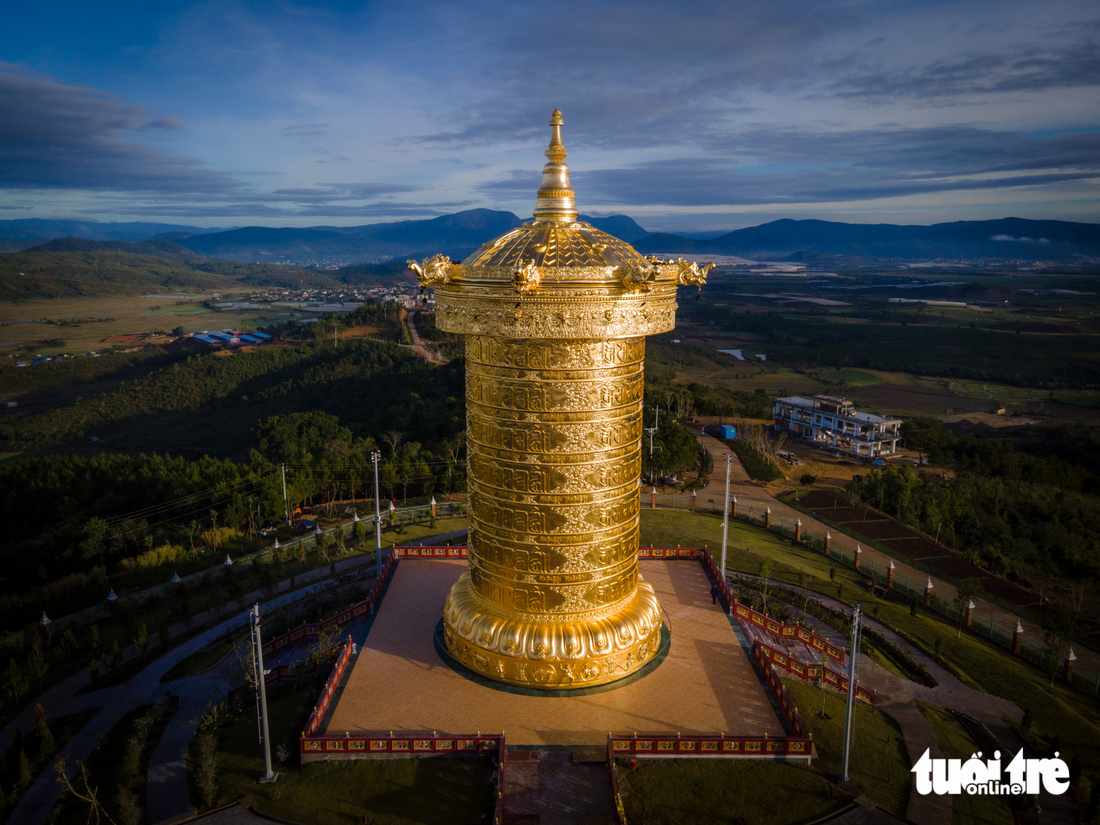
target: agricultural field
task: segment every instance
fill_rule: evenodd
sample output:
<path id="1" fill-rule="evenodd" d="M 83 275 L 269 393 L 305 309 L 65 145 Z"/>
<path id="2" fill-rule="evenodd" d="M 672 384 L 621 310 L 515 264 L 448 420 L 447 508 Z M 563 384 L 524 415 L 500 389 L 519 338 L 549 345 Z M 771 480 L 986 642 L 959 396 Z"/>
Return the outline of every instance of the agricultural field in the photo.
<path id="1" fill-rule="evenodd" d="M 1093 420 L 1100 417 L 1100 288 L 1096 275 L 1013 273 L 942 275 L 887 269 L 796 278 L 716 271 L 698 301 L 682 300 L 676 332 L 654 340 L 653 346 L 691 350 L 691 357 L 682 357 L 676 380 L 746 391 L 763 390 L 768 396 L 824 393 L 852 398 L 868 410 L 901 416 L 967 414 L 1005 410 L 1005 414 L 1048 420 Z M 940 306 L 916 301 L 959 302 L 967 306 Z"/>
<path id="2" fill-rule="evenodd" d="M 264 310 L 218 308 L 208 305 L 212 295 L 180 292 L 174 294 L 40 299 L 19 303 L 0 303 L 0 357 L 70 354 L 83 355 L 87 352 L 108 349 L 125 349 L 147 343 L 146 333 L 168 333 L 181 326 L 185 332 L 230 328 L 246 331 L 303 318 L 316 318 L 318 314 L 277 306 Z M 217 303 L 230 303 L 245 296 L 217 295 Z"/>

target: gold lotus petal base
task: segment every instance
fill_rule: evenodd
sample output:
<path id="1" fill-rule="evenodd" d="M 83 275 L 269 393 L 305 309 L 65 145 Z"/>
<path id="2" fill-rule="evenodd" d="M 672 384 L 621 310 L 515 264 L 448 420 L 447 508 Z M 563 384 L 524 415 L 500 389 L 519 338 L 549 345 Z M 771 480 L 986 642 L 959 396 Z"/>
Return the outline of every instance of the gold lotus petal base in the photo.
<path id="1" fill-rule="evenodd" d="M 494 605 L 478 597 L 471 588 L 469 574 L 463 574 L 453 587 L 444 608 L 444 641 L 449 654 L 474 671 L 499 682 L 523 687 L 555 690 L 597 686 L 625 678 L 641 668 L 658 652 L 661 639 L 660 609 L 653 588 L 643 581 L 639 582 L 632 599 L 620 610 L 601 618 L 556 622 L 501 615 L 493 610 Z"/>

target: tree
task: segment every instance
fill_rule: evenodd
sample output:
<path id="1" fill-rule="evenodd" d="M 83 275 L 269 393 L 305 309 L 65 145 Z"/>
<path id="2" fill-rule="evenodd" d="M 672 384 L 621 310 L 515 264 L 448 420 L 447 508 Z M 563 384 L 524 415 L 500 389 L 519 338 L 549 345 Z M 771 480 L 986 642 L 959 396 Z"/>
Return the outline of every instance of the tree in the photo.
<path id="1" fill-rule="evenodd" d="M 1061 661 L 1061 654 L 1076 632 L 1076 618 L 1072 612 L 1057 604 L 1052 603 L 1041 617 L 1041 625 L 1045 631 L 1044 642 L 1049 658 L 1047 662 L 1047 667 L 1050 674 L 1049 692 L 1053 693 L 1054 683 Z"/>
<path id="2" fill-rule="evenodd" d="M 28 685 L 27 680 L 22 670 L 13 657 L 4 673 L 4 686 L 5 690 L 14 702 L 18 703 L 20 699 L 27 689 Z"/>
<path id="3" fill-rule="evenodd" d="M 197 755 L 195 775 L 196 784 L 204 807 L 209 808 L 213 807 L 217 797 L 217 741 L 214 733 L 205 733 L 199 737 L 197 745 Z"/>
<path id="4" fill-rule="evenodd" d="M 400 444 L 404 439 L 404 435 L 402 432 L 395 430 L 389 430 L 382 435 L 382 440 L 389 445 L 391 452 L 391 456 L 395 455 Z"/>
<path id="5" fill-rule="evenodd" d="M 32 648 L 26 662 L 27 674 L 29 678 L 37 683 L 39 690 L 42 689 L 45 674 L 49 667 L 44 654 L 40 646 L 36 644 Z"/>
<path id="6" fill-rule="evenodd" d="M 770 561 L 764 560 L 760 566 L 760 574 L 762 581 L 762 603 L 764 616 L 768 616 L 768 603 L 767 603 L 769 584 L 769 579 L 771 571 Z"/>
<path id="7" fill-rule="evenodd" d="M 329 446 L 335 442 L 350 443 L 354 440 L 350 430 L 340 426 L 339 418 L 331 414 L 317 411 L 269 417 L 258 423 L 255 429 L 258 450 L 263 457 L 272 462 L 300 465 L 318 461 L 327 455 Z"/>
<path id="8" fill-rule="evenodd" d="M 54 764 L 58 780 L 64 786 L 63 792 L 67 792 L 89 805 L 88 823 L 100 823 L 101 817 L 109 823 L 113 823 L 98 800 L 98 787 L 92 788 L 89 783 L 86 766 L 81 762 L 77 762 L 79 774 L 76 783 L 70 779 L 67 770 L 66 761 L 63 757 Z"/>
<path id="9" fill-rule="evenodd" d="M 44 764 L 53 754 L 56 749 L 54 737 L 48 725 L 43 725 L 39 732 L 39 753 L 38 760 L 40 764 Z"/>
<path id="10" fill-rule="evenodd" d="M 19 753 L 18 764 L 18 785 L 22 788 L 27 788 L 31 784 L 32 776 L 30 762 L 24 750 L 21 748 Z"/>
<path id="11" fill-rule="evenodd" d="M 120 820 L 119 825 L 140 825 L 143 817 L 144 810 L 133 791 L 124 786 L 119 788 L 115 798 L 118 809 Z"/>
<path id="12" fill-rule="evenodd" d="M 149 633 L 146 623 L 143 621 L 139 626 L 135 635 L 134 641 L 141 651 L 142 661 L 144 662 L 149 642 Z"/>
<path id="13" fill-rule="evenodd" d="M 818 480 L 817 476 L 810 473 L 805 473 L 800 477 L 799 482 L 804 486 L 812 486 Z"/>
<path id="14" fill-rule="evenodd" d="M 86 522 L 84 529 L 84 538 L 79 546 L 81 558 L 87 561 L 98 558 L 102 565 L 104 562 L 104 555 L 106 548 L 106 540 L 109 533 L 109 526 L 102 518 L 94 517 Z"/>
<path id="15" fill-rule="evenodd" d="M 110 662 L 112 670 L 116 670 L 122 664 L 123 654 L 120 644 L 117 638 L 113 640 L 110 656 Z"/>
<path id="16" fill-rule="evenodd" d="M 66 660 L 68 666 L 71 670 L 75 659 L 82 653 L 82 648 L 71 627 L 67 628 L 58 645 L 58 651 Z"/>

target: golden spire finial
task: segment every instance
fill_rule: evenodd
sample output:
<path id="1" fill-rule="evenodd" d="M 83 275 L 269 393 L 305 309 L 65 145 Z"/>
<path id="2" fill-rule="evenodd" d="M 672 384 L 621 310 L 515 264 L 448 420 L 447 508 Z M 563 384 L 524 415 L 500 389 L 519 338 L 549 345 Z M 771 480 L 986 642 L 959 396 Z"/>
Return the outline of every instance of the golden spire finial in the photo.
<path id="1" fill-rule="evenodd" d="M 561 127 L 564 123 L 560 110 L 555 108 L 549 125 L 553 128 L 551 140 L 545 154 L 549 161 L 543 168 L 543 181 L 538 191 L 534 215 L 537 222 L 559 222 L 570 223 L 576 220 L 578 214 L 575 201 L 575 196 L 570 183 L 568 165 L 563 162 L 568 153 L 565 149 L 561 137 Z"/>

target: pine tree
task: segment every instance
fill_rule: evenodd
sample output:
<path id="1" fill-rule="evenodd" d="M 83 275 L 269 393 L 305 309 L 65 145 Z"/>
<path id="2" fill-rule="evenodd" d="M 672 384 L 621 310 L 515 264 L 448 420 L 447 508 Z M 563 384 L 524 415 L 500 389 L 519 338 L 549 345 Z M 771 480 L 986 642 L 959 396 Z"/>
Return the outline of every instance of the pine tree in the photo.
<path id="1" fill-rule="evenodd" d="M 55 741 L 52 732 L 48 726 L 44 726 L 39 735 L 39 753 L 38 760 L 40 764 L 45 764 L 53 754 L 56 749 Z"/>
<path id="2" fill-rule="evenodd" d="M 43 652 L 40 646 L 36 644 L 32 648 L 27 660 L 27 673 L 29 678 L 37 682 L 40 691 L 42 688 L 45 674 L 49 667 L 47 663 Z"/>
<path id="3" fill-rule="evenodd" d="M 26 755 L 22 747 L 19 752 L 18 771 L 18 783 L 21 788 L 25 788 L 29 786 L 32 780 L 31 766 L 30 761 Z"/>
<path id="4" fill-rule="evenodd" d="M 117 637 L 112 644 L 110 659 L 111 667 L 113 669 L 117 669 L 122 664 L 123 654 Z"/>

